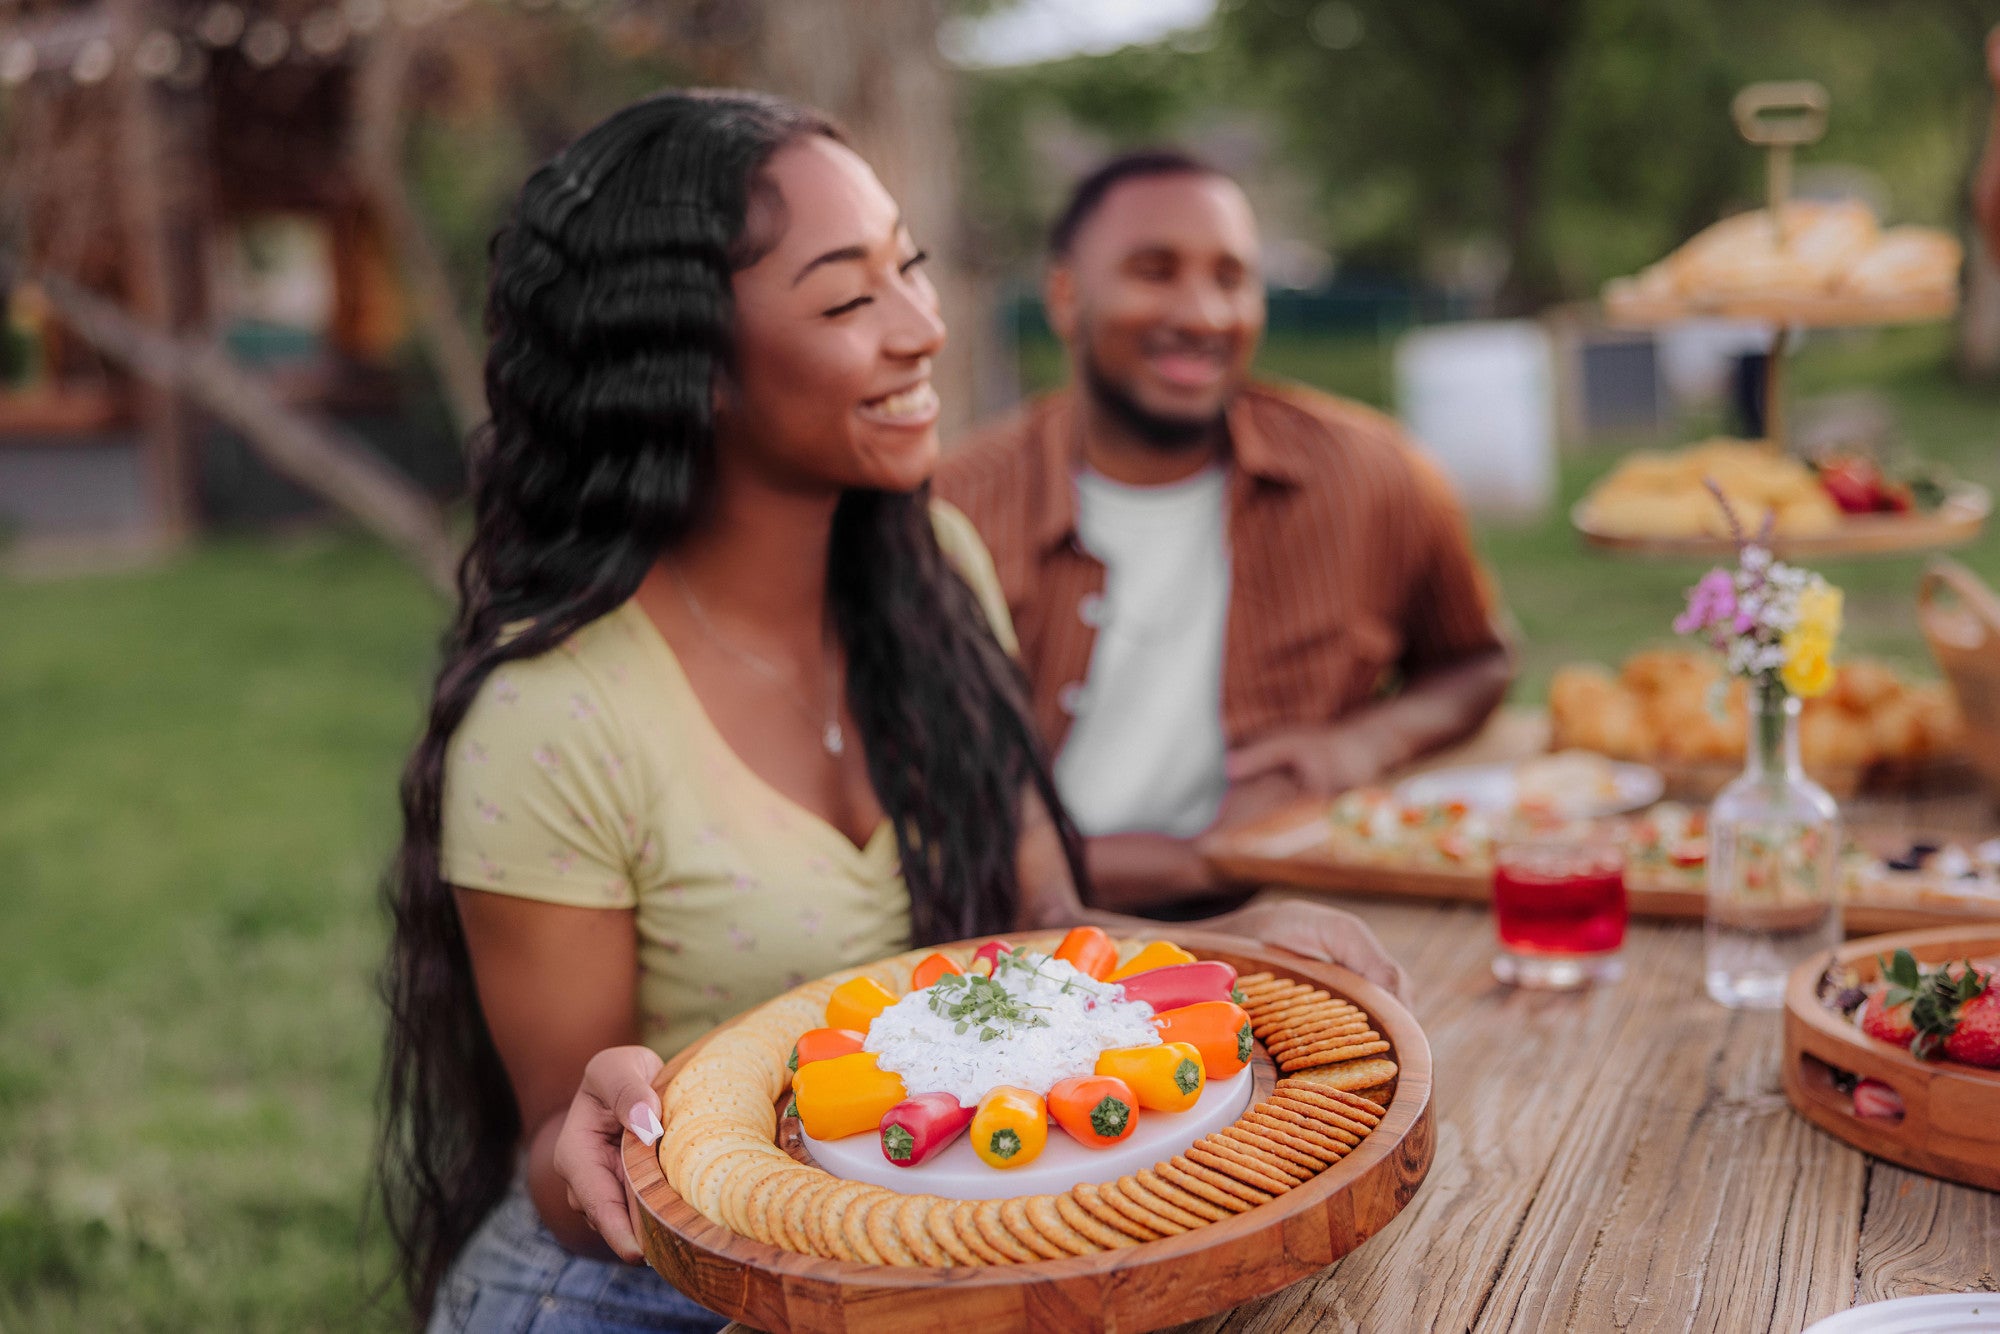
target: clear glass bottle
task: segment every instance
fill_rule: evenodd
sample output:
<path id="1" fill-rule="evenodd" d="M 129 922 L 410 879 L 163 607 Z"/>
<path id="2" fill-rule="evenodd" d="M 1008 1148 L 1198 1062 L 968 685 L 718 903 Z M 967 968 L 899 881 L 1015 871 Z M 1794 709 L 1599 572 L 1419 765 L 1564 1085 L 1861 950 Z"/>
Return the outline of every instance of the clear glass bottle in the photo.
<path id="1" fill-rule="evenodd" d="M 1746 771 L 1719 793 L 1710 807 L 1705 931 L 1706 989 L 1714 1000 L 1734 1008 L 1780 1009 L 1788 973 L 1799 963 L 1832 950 L 1842 939 L 1838 877 L 1841 829 L 1838 807 L 1831 795 L 1804 775 L 1799 758 L 1798 731 L 1800 701 L 1776 682 L 1751 682 Z"/>

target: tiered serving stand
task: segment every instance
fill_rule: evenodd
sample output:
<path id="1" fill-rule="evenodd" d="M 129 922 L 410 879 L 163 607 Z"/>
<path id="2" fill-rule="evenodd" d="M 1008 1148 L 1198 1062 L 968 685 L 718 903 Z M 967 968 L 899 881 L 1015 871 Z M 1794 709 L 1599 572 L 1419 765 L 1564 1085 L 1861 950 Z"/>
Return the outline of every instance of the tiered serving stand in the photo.
<path id="1" fill-rule="evenodd" d="M 1681 294 L 1670 300 L 1623 296 L 1605 301 L 1606 322 L 1622 329 L 1655 329 L 1702 317 L 1766 322 L 1773 327 L 1764 383 L 1766 438 L 1774 452 L 1788 449 L 1784 388 L 1786 360 L 1800 331 L 1935 322 L 1950 319 L 1957 310 L 1957 291 L 1886 297 Z M 1991 493 L 1976 484 L 1956 483 L 1940 506 L 1928 513 L 1847 515 L 1838 532 L 1806 537 L 1776 536 L 1770 544 L 1777 555 L 1805 559 L 1905 555 L 1963 545 L 1978 539 L 1991 509 Z M 1789 193 L 1793 150 L 1818 141 L 1824 134 L 1829 106 L 1827 91 L 1812 81 L 1750 84 L 1735 98 L 1731 112 L 1743 138 L 1769 150 L 1767 177 L 1770 216 L 1776 226 Z M 1586 502 L 1578 502 L 1571 515 L 1573 525 L 1592 546 L 1615 554 L 1644 557 L 1701 559 L 1733 555 L 1734 543 L 1719 537 L 1636 537 L 1603 531 L 1591 526 Z"/>

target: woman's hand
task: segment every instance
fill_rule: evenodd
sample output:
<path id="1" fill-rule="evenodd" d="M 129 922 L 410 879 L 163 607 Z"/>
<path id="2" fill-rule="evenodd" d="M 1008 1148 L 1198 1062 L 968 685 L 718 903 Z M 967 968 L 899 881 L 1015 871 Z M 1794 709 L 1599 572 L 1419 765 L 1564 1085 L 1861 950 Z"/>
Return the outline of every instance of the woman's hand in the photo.
<path id="1" fill-rule="evenodd" d="M 559 1132 L 553 1152 L 554 1171 L 567 1187 L 569 1207 L 579 1212 L 609 1248 L 628 1264 L 644 1259 L 639 1237 L 639 1204 L 626 1186 L 620 1155 L 622 1133 L 628 1128 L 650 1147 L 657 1143 L 663 1131 L 659 1116 L 660 1101 L 651 1084 L 664 1062 L 649 1047 L 634 1045 L 606 1049 L 591 1058 Z"/>
<path id="2" fill-rule="evenodd" d="M 1201 921 L 1196 925 L 1249 938 L 1293 953 L 1336 963 L 1387 989 L 1400 998 L 1407 996 L 1407 977 L 1402 967 L 1385 951 L 1368 925 L 1351 913 L 1322 904 L 1295 899 L 1262 897 L 1241 908 Z"/>

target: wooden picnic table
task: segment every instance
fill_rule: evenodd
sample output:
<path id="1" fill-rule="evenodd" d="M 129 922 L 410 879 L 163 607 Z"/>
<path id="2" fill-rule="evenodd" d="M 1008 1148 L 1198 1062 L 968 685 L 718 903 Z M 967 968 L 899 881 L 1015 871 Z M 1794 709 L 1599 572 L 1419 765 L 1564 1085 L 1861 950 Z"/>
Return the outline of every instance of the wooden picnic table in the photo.
<path id="1" fill-rule="evenodd" d="M 1366 920 L 1410 974 L 1413 1008 L 1433 1047 L 1438 1147 L 1427 1180 L 1388 1229 L 1316 1277 L 1224 1314 L 1178 1327 L 1182 1334 L 1275 1334 L 1279 1331 L 1715 1331 L 1719 1334 L 1795 1334 L 1817 1319 L 1859 1303 L 1933 1292 L 2000 1289 L 2000 1194 L 1936 1180 L 1866 1156 L 1820 1131 L 1791 1110 L 1780 1088 L 1781 1013 L 1727 1010 L 1705 997 L 1700 924 L 1632 922 L 1627 935 L 1627 975 L 1619 984 L 1566 994 L 1514 990 L 1496 982 L 1488 969 L 1496 945 L 1490 912 L 1478 905 L 1354 898 L 1341 901 Z M 1871 821 L 1978 831 L 1993 820 L 1983 795 L 1950 794 L 1909 802 L 1875 798 L 1853 804 Z M 1534 736 L 1534 719 L 1512 714 L 1442 763 L 1516 754 Z"/>

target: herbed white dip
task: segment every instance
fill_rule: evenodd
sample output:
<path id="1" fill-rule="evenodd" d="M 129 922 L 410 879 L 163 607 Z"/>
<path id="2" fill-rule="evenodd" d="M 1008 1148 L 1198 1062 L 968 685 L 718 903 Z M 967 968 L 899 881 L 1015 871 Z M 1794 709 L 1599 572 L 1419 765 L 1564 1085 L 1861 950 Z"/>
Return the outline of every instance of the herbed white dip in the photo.
<path id="1" fill-rule="evenodd" d="M 1005 995 L 994 992 L 980 979 L 957 983 L 948 977 L 939 986 L 908 994 L 878 1014 L 869 1027 L 863 1050 L 877 1054 L 880 1068 L 900 1075 L 909 1093 L 948 1092 L 969 1107 L 995 1086 L 1011 1085 L 1042 1094 L 1063 1078 L 1093 1073 L 1101 1050 L 1159 1043 L 1148 1003 L 1123 1000 L 1122 988 L 1097 982 L 1070 964 L 1041 954 L 1026 953 L 1002 958 L 993 980 Z M 955 1018 L 950 1011 L 969 999 L 975 1003 Z"/>

